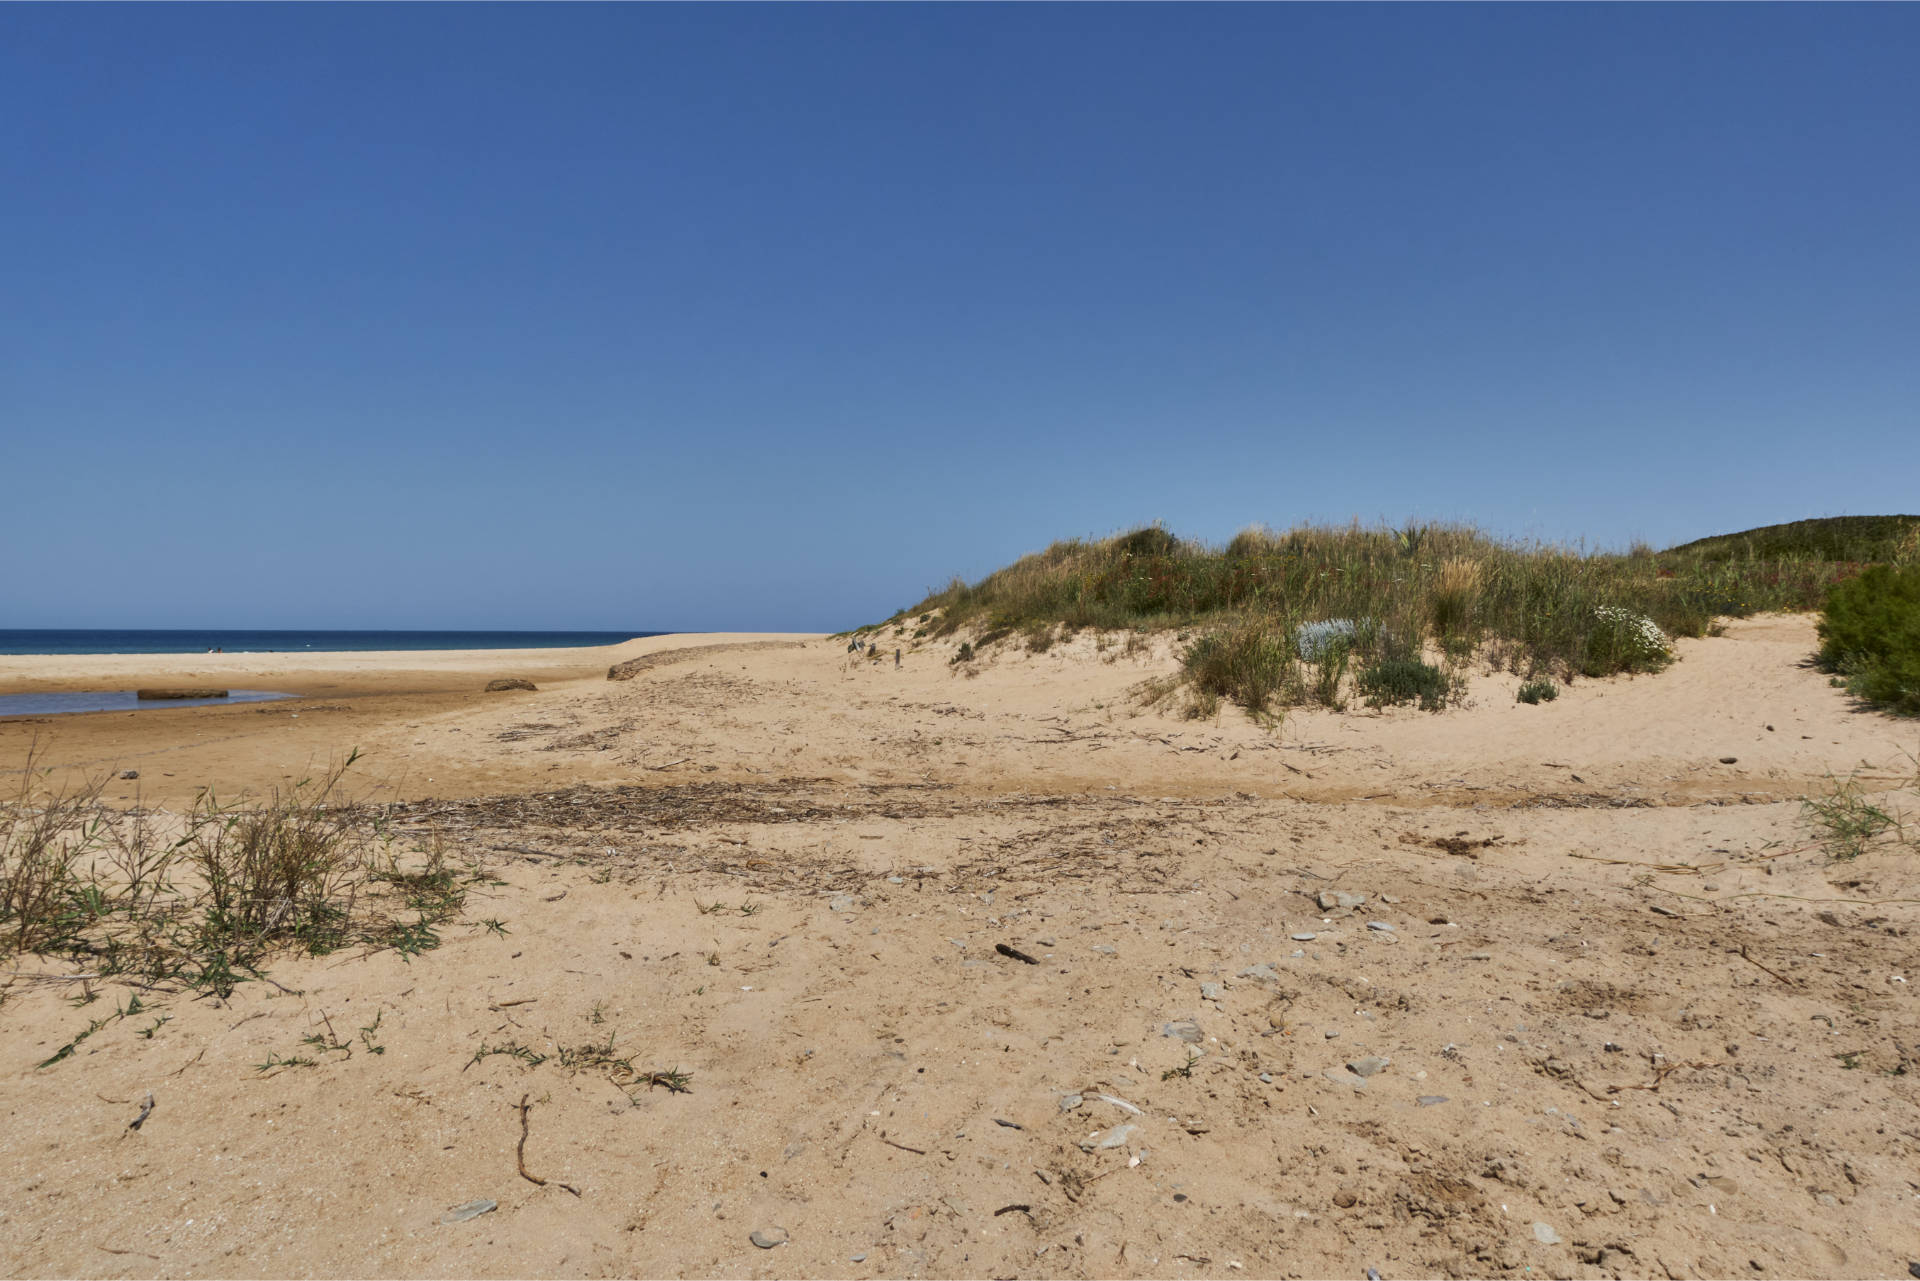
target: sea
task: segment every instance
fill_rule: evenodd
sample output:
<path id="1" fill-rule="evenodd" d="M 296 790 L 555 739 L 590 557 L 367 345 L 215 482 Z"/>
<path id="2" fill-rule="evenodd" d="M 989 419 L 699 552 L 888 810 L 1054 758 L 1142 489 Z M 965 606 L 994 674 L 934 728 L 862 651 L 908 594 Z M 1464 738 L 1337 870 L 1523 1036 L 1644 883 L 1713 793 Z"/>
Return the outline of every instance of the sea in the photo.
<path id="1" fill-rule="evenodd" d="M 229 653 L 532 649 L 606 646 L 638 638 L 670 634 L 658 631 L 473 631 L 379 630 L 0 629 L 0 655 L 31 655 L 204 653 L 217 648 Z"/>

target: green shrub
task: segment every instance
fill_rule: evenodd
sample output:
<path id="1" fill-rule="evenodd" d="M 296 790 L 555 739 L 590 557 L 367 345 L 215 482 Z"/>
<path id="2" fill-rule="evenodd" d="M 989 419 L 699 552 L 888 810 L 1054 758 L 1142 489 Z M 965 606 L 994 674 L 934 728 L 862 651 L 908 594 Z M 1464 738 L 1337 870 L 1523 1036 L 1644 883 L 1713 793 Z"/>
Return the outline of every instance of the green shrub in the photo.
<path id="1" fill-rule="evenodd" d="M 1437 711 L 1444 707 L 1449 691 L 1449 681 L 1440 669 L 1415 659 L 1389 659 L 1371 666 L 1358 677 L 1357 686 L 1370 705 L 1376 707 L 1399 704 L 1417 699 L 1424 710 Z"/>
<path id="2" fill-rule="evenodd" d="M 1899 569 L 1882 566 L 1871 567 L 1856 578 L 1837 584 L 1828 594 L 1818 630 L 1822 641 L 1818 660 L 1825 669 L 1845 675 L 1850 692 L 1869 703 L 1903 715 L 1920 715 L 1920 564 Z"/>
<path id="3" fill-rule="evenodd" d="M 1209 634 L 1194 642 L 1182 656 L 1183 669 L 1203 707 L 1208 699 L 1226 698 L 1258 716 L 1267 714 L 1276 699 L 1284 695 L 1287 702 L 1297 701 L 1293 695 L 1300 682 L 1287 630 L 1254 623 L 1244 623 L 1233 628 Z"/>
<path id="4" fill-rule="evenodd" d="M 1587 636 L 1581 670 L 1586 676 L 1599 677 L 1622 672 L 1659 671 L 1672 661 L 1670 642 L 1660 628 L 1650 619 L 1619 607 L 1601 606 L 1594 611 L 1593 625 Z"/>
<path id="5" fill-rule="evenodd" d="M 1559 687 L 1550 679 L 1538 678 L 1524 682 L 1517 692 L 1517 701 L 1525 704 L 1536 705 L 1542 702 L 1550 702 L 1557 698 Z"/>
<path id="6" fill-rule="evenodd" d="M 973 661 L 975 657 L 975 649 L 971 642 L 962 642 L 954 656 L 950 661 L 950 665 L 956 665 Z"/>

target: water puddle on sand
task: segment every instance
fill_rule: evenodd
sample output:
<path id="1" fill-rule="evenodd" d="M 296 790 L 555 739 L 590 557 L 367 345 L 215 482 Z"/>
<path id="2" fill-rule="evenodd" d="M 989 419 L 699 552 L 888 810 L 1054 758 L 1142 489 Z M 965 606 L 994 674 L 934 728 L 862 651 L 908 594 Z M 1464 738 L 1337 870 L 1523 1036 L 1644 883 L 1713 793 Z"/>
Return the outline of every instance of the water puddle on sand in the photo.
<path id="1" fill-rule="evenodd" d="M 299 696 L 280 692 L 251 690 L 229 690 L 224 698 L 140 699 L 134 689 L 119 690 L 0 695 L 0 717 L 110 711 L 127 711 L 196 706 L 263 702 L 294 698 Z"/>

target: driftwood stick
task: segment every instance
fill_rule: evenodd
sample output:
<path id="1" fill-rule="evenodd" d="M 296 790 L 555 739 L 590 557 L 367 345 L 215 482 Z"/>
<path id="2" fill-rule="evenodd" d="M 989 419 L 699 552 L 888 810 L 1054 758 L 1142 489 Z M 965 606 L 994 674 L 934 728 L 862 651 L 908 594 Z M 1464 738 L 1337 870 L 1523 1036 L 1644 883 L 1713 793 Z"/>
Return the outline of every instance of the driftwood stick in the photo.
<path id="1" fill-rule="evenodd" d="M 529 1117 L 530 1109 L 529 1096 L 525 1094 L 518 1105 L 521 1123 L 521 1133 L 516 1154 L 519 1175 L 537 1186 L 548 1186 L 549 1180 L 532 1174 L 526 1167 L 524 1153 L 529 1133 Z M 570 1185 L 556 1182 L 555 1185 L 567 1191 L 577 1197 L 581 1196 L 580 1190 Z"/>

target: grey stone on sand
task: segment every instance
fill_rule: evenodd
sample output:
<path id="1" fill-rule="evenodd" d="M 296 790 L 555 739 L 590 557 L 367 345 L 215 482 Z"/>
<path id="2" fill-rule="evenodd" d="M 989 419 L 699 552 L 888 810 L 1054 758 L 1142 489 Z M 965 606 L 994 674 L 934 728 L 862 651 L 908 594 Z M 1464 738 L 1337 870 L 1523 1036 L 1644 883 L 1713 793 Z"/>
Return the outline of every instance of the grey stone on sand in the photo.
<path id="1" fill-rule="evenodd" d="M 1204 1037 L 1196 1021 L 1188 1019 L 1171 1021 L 1162 1025 L 1161 1034 L 1165 1037 L 1177 1039 L 1187 1043 L 1199 1043 Z"/>
<path id="2" fill-rule="evenodd" d="M 761 1249 L 772 1249 L 787 1242 L 790 1238 L 785 1228 L 775 1227 L 754 1230 L 749 1235 L 749 1239 L 752 1244 Z"/>
<path id="3" fill-rule="evenodd" d="M 138 770 L 130 769 L 121 772 L 118 777 L 123 780 L 135 780 L 139 779 L 140 775 Z"/>
<path id="4" fill-rule="evenodd" d="M 1416 1105 L 1422 1107 L 1435 1106 L 1449 1102 L 1449 1096 L 1431 1095 L 1417 1097 Z"/>
<path id="5" fill-rule="evenodd" d="M 829 911 L 836 913 L 843 913 L 855 910 L 859 904 L 858 896 L 848 894 L 833 896 L 829 903 Z"/>
<path id="6" fill-rule="evenodd" d="M 1084 1096 L 1077 1092 L 1062 1095 L 1059 1102 L 1059 1108 L 1062 1113 L 1068 1113 L 1081 1106 L 1084 1101 Z"/>
<path id="7" fill-rule="evenodd" d="M 1313 932 L 1307 932 L 1306 931 L 1293 933 L 1289 936 L 1292 941 L 1302 942 L 1315 940 L 1318 936 Z"/>
<path id="8" fill-rule="evenodd" d="M 1392 924 L 1382 921 L 1367 921 L 1367 928 L 1373 931 L 1391 933 L 1396 932 L 1395 928 Z"/>
<path id="9" fill-rule="evenodd" d="M 480 1198 L 453 1207 L 439 1220 L 444 1224 L 464 1222 L 497 1209 L 497 1202 L 490 1199 Z"/>
<path id="10" fill-rule="evenodd" d="M 1346 1067 L 1356 1075 L 1362 1077 L 1370 1077 L 1383 1071 L 1390 1065 L 1391 1059 L 1379 1056 L 1367 1056 L 1349 1062 Z"/>
<path id="11" fill-rule="evenodd" d="M 1330 1068 L 1323 1072 L 1324 1078 L 1333 1084 L 1347 1086 L 1356 1089 L 1366 1089 L 1366 1079 L 1340 1068 Z"/>
<path id="12" fill-rule="evenodd" d="M 1079 1146 L 1088 1151 L 1101 1150 L 1108 1150 L 1124 1146 L 1139 1128 L 1132 1124 L 1123 1124 L 1111 1128 L 1102 1135 L 1082 1141 Z"/>
<path id="13" fill-rule="evenodd" d="M 1561 1238 L 1555 1229 L 1544 1222 L 1536 1221 L 1532 1225 L 1532 1234 L 1536 1241 L 1544 1245 L 1552 1245 L 1560 1243 Z"/>
<path id="14" fill-rule="evenodd" d="M 1322 910 L 1351 909 L 1364 905 L 1368 899 L 1367 895 L 1348 892 L 1331 890 L 1321 892 L 1316 900 Z"/>
<path id="15" fill-rule="evenodd" d="M 1272 963 L 1264 962 L 1242 969 L 1236 977 L 1266 982 L 1277 982 L 1279 978 L 1278 971 Z"/>
<path id="16" fill-rule="evenodd" d="M 1200 985 L 1202 997 L 1207 1000 L 1216 1001 L 1223 999 L 1224 995 L 1223 985 L 1217 982 L 1203 981 Z"/>
<path id="17" fill-rule="evenodd" d="M 485 688 L 485 692 L 527 691 L 532 692 L 537 691 L 537 687 L 533 682 L 519 678 L 501 678 L 490 681 Z"/>

